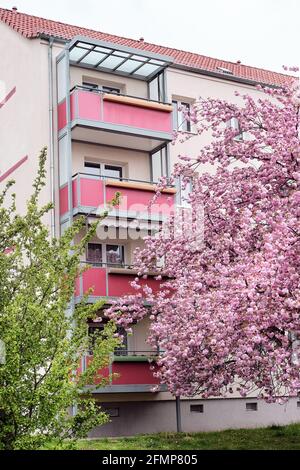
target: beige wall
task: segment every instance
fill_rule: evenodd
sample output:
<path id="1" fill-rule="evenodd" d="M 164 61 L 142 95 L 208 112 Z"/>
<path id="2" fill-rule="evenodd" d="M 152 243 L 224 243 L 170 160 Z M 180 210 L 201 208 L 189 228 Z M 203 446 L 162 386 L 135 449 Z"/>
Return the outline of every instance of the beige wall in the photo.
<path id="1" fill-rule="evenodd" d="M 77 85 L 82 85 L 83 82 L 88 82 L 95 83 L 99 85 L 116 87 L 121 89 L 121 93 L 139 97 L 144 98 L 148 98 L 148 90 L 146 82 L 121 76 L 117 76 L 112 74 L 101 72 L 83 68 L 77 67 L 72 66 L 70 74 L 71 89 Z"/>
<path id="2" fill-rule="evenodd" d="M 235 90 L 245 94 L 251 94 L 255 99 L 263 95 L 252 86 L 230 81 L 202 75 L 186 71 L 169 68 L 167 74 L 168 102 L 173 99 L 182 101 L 192 103 L 200 97 L 205 98 L 220 98 L 238 104 L 242 104 L 242 99 L 234 95 Z M 191 132 L 192 138 L 183 143 L 177 141 L 175 145 L 170 145 L 171 162 L 173 166 L 178 159 L 178 155 L 183 154 L 192 156 L 196 156 L 202 146 L 210 142 L 210 133 L 203 136 L 193 136 Z M 192 131 L 196 132 L 195 131 L 192 126 Z"/>
<path id="3" fill-rule="evenodd" d="M 142 152 L 97 145 L 93 145 L 77 142 L 73 142 L 72 146 L 73 164 L 73 174 L 86 171 L 84 167 L 84 161 L 87 160 L 106 163 L 113 163 L 121 165 L 124 167 L 124 177 L 131 179 L 134 179 L 146 181 L 150 181 L 150 161 L 149 154 Z"/>
<path id="4" fill-rule="evenodd" d="M 2 174 L 11 167 L 23 157 L 28 155 L 28 161 L 7 179 L 14 179 L 16 183 L 14 190 L 17 194 L 17 209 L 20 213 L 24 212 L 27 201 L 32 192 L 32 184 L 38 168 L 38 156 L 41 149 L 45 146 L 49 147 L 49 108 L 48 67 L 48 47 L 39 40 L 28 40 L 0 21 L 0 53 L 1 57 L 0 80 L 2 84 L 0 102 L 12 88 L 16 86 L 16 93 L 0 111 L 0 169 Z M 44 204 L 51 200 L 51 195 L 49 179 L 50 171 L 50 158 L 48 154 L 48 159 L 46 164 L 48 173 L 46 186 L 42 191 L 40 202 Z M 59 52 L 60 48 L 54 47 L 53 51 L 54 55 Z M 44 218 L 50 226 L 50 215 Z M 1 189 L 5 185 L 5 181 L 0 184 Z"/>

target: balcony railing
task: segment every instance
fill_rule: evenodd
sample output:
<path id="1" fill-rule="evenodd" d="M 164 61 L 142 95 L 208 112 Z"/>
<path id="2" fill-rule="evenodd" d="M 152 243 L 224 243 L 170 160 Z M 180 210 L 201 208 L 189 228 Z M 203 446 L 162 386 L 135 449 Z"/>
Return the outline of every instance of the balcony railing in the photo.
<path id="1" fill-rule="evenodd" d="M 122 178 L 122 180 L 115 178 L 79 173 L 73 176 L 72 190 L 73 196 L 73 214 L 82 213 L 88 214 L 97 213 L 98 208 L 105 208 L 107 204 L 112 200 L 117 192 L 121 193 L 121 198 L 119 206 L 117 208 L 119 216 L 134 218 L 139 217 L 147 220 L 152 217 L 165 217 L 171 214 L 174 210 L 176 189 L 173 185 L 163 190 L 153 205 L 149 205 L 155 194 L 156 188 L 155 184 L 150 182 Z M 65 185 L 60 188 L 60 215 L 63 216 L 68 210 L 68 187 Z"/>
<path id="2" fill-rule="evenodd" d="M 135 350 L 133 351 L 120 348 L 115 350 L 113 360 L 115 362 L 124 362 L 122 361 L 129 362 L 151 362 L 155 361 L 159 353 L 158 351 L 154 351 L 154 350 L 151 351 L 147 350 L 139 351 Z"/>
<path id="3" fill-rule="evenodd" d="M 92 288 L 93 292 L 89 294 L 88 301 L 92 303 L 100 298 L 115 298 L 130 294 L 135 294 L 136 290 L 131 286 L 131 282 L 136 278 L 136 272 L 129 265 L 121 264 L 111 264 L 97 263 L 93 264 L 86 262 L 82 264 L 88 267 L 77 279 L 75 285 L 75 300 L 78 301 Z M 158 292 L 160 289 L 162 281 L 155 280 L 155 273 L 147 279 L 141 279 L 139 284 L 149 286 L 154 292 Z"/>
<path id="4" fill-rule="evenodd" d="M 162 103 L 157 101 L 125 95 L 106 92 L 99 90 L 93 90 L 86 87 L 76 86 L 70 91 L 70 115 L 72 127 L 80 126 L 122 134 L 127 136 L 131 135 L 145 139 L 149 142 L 144 141 L 141 146 L 135 146 L 134 141 L 125 145 L 134 148 L 151 151 L 158 147 L 172 141 L 173 136 L 172 121 L 172 105 L 168 103 Z M 66 127 L 67 123 L 66 101 L 64 100 L 58 106 L 58 127 L 60 131 Z M 79 138 L 75 134 L 73 138 Z"/>

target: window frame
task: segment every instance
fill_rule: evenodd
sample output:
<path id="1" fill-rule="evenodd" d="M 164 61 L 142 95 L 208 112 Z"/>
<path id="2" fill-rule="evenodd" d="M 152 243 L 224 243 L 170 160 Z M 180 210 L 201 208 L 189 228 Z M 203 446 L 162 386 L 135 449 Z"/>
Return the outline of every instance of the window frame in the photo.
<path id="1" fill-rule="evenodd" d="M 234 141 L 241 142 L 245 140 L 245 135 L 244 131 L 242 131 L 239 120 L 235 117 L 233 115 L 233 117 L 229 119 L 226 123 L 226 127 L 232 129 L 230 130 L 235 130 L 238 132 L 239 132 L 233 139 Z"/>
<path id="2" fill-rule="evenodd" d="M 98 162 L 86 159 L 85 158 L 84 163 L 85 173 L 91 175 L 98 176 L 106 178 L 110 178 L 122 181 L 124 177 L 124 166 L 117 164 L 110 163 L 104 162 Z M 120 177 L 109 176 L 105 174 L 106 167 L 115 168 L 113 169 L 118 169 L 120 173 Z M 91 171 L 89 172 L 93 167 L 96 171 L 96 169 L 99 168 L 99 173 Z"/>
<path id="3" fill-rule="evenodd" d="M 190 102 L 174 99 L 172 99 L 172 104 L 173 108 L 172 117 L 173 118 L 172 123 L 173 129 L 174 131 L 192 133 L 192 128 L 191 121 L 186 120 L 188 119 L 183 119 L 183 110 L 179 111 L 179 108 L 183 107 L 187 107 L 189 112 L 190 112 L 192 103 Z M 181 127 L 184 125 L 186 126 L 186 129 Z M 179 123 L 180 119 L 181 121 L 180 125 Z"/>
<path id="4" fill-rule="evenodd" d="M 117 95 L 121 94 L 121 88 L 117 87 L 118 86 L 100 85 L 96 83 L 83 81 L 82 82 L 82 86 L 90 89 L 91 90 L 95 90 L 100 91 L 104 93 L 119 94 Z"/>
<path id="5" fill-rule="evenodd" d="M 122 244 L 108 243 L 89 242 L 87 245 L 86 250 L 86 259 L 87 263 L 94 265 L 99 265 L 111 267 L 121 267 L 125 265 L 126 265 L 126 254 L 125 245 Z M 121 254 L 122 258 L 121 263 L 108 263 L 107 258 L 107 247 L 110 246 L 115 246 L 121 248 Z M 99 245 L 101 248 L 101 255 L 102 261 L 100 262 L 94 261 L 89 258 L 89 245 Z"/>
<path id="6" fill-rule="evenodd" d="M 184 197 L 192 192 L 193 188 L 193 184 L 192 179 L 190 181 L 183 190 L 182 186 L 183 182 L 182 181 L 182 176 L 177 179 L 176 185 L 177 189 L 176 196 L 177 206 L 184 208 L 190 208 L 191 206 L 190 202 Z M 188 190 L 188 193 L 185 192 Z"/>

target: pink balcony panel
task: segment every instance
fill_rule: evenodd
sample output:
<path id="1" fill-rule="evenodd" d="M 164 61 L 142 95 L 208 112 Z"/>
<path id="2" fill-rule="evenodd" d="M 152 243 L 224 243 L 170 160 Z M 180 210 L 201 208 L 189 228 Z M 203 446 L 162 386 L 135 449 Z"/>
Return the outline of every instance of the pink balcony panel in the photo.
<path id="1" fill-rule="evenodd" d="M 78 206 L 79 201 L 78 200 L 78 181 L 76 178 L 72 183 L 72 192 L 73 208 Z"/>
<path id="2" fill-rule="evenodd" d="M 101 297 L 106 296 L 106 269 L 97 267 L 90 267 L 88 270 L 84 271 L 82 275 L 83 293 L 85 293 L 91 288 L 93 288 L 93 292 L 89 295 L 93 296 L 97 296 Z"/>
<path id="3" fill-rule="evenodd" d="M 104 184 L 103 180 L 99 179 L 95 179 L 80 177 L 80 206 L 97 207 L 104 203 Z"/>
<path id="4" fill-rule="evenodd" d="M 138 292 L 129 284 L 135 279 L 136 275 L 114 274 L 109 274 L 108 281 L 108 295 L 112 297 L 120 297 L 129 294 L 135 294 Z M 147 278 L 149 279 L 139 281 L 141 285 L 148 285 L 156 293 L 160 288 L 160 282 L 152 278 Z"/>
<path id="5" fill-rule="evenodd" d="M 106 380 L 109 376 L 109 367 L 106 367 L 98 371 L 99 377 L 95 379 L 94 383 L 97 384 L 99 384 L 101 381 L 101 379 L 106 378 Z M 93 358 L 93 356 L 90 356 L 86 358 L 86 366 L 88 367 Z"/>
<path id="6" fill-rule="evenodd" d="M 135 127 L 150 130 L 169 133 L 172 133 L 171 117 L 171 113 L 168 112 L 150 109 L 124 104 L 105 101 L 103 103 L 103 114 L 104 112 L 103 120 L 106 122 L 115 124 Z"/>
<path id="7" fill-rule="evenodd" d="M 102 94 L 78 89 L 72 92 L 70 99 L 71 121 L 77 119 L 122 126 L 130 127 L 149 131 L 166 133 L 170 134 L 171 140 L 172 128 L 172 113 L 167 110 L 154 109 L 147 107 L 148 102 L 145 99 L 145 107 L 138 105 L 119 102 L 115 102 L 104 99 Z"/>
<path id="8" fill-rule="evenodd" d="M 73 120 L 77 118 L 82 119 L 94 121 L 100 121 L 100 115 L 101 105 L 100 107 L 101 99 L 101 95 L 99 94 L 93 93 L 86 91 L 77 90 L 76 92 L 71 95 L 70 103 L 71 109 L 71 119 Z"/>
<path id="9" fill-rule="evenodd" d="M 63 100 L 58 106 L 58 129 L 59 131 L 66 127 L 67 122 L 66 111 L 66 100 Z"/>
<path id="10" fill-rule="evenodd" d="M 112 385 L 134 385 L 159 384 L 159 381 L 153 376 L 153 372 L 150 368 L 150 364 L 147 362 L 114 362 L 112 368 L 113 372 L 121 375 L 113 381 Z"/>
<path id="11" fill-rule="evenodd" d="M 110 385 L 148 385 L 146 384 L 154 385 L 159 384 L 158 379 L 153 376 L 153 371 L 150 369 L 151 365 L 147 362 L 114 362 L 112 365 L 112 373 L 120 376 L 115 378 Z M 110 368 L 106 367 L 98 371 L 99 377 L 95 379 L 95 384 L 99 384 L 101 382 L 101 378 L 109 378 L 109 369 Z M 86 360 L 86 365 L 88 366 L 92 360 L 92 356 L 88 356 Z M 79 374 L 81 371 L 81 367 L 78 370 Z"/>
<path id="12" fill-rule="evenodd" d="M 69 209 L 68 206 L 68 185 L 63 186 L 65 187 L 60 188 L 60 214 L 61 216 L 66 213 L 67 213 Z"/>
<path id="13" fill-rule="evenodd" d="M 149 204 L 152 200 L 155 194 L 154 191 L 150 191 L 138 189 L 134 189 L 121 187 L 119 188 L 116 186 L 110 187 L 108 182 L 106 188 L 106 197 L 108 201 L 112 199 L 115 195 L 117 191 L 121 193 L 121 202 L 117 209 L 124 211 L 130 211 L 142 213 L 145 213 L 149 211 L 154 214 L 169 215 L 174 211 L 174 196 L 166 193 L 162 193 L 149 210 Z"/>

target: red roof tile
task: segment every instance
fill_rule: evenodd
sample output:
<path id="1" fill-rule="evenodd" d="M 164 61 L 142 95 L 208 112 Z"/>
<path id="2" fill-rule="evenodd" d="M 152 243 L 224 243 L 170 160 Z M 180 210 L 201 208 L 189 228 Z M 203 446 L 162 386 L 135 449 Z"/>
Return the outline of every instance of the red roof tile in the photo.
<path id="1" fill-rule="evenodd" d="M 102 40 L 159 54 L 171 56 L 176 65 L 186 66 L 212 72 L 218 72 L 218 67 L 222 67 L 231 71 L 235 77 L 261 83 L 276 85 L 283 85 L 291 78 L 284 74 L 274 72 L 254 67 L 213 58 L 194 53 L 131 39 L 96 31 L 55 21 L 42 18 L 15 11 L 0 8 L 0 20 L 24 36 L 31 39 L 39 37 L 40 34 L 52 35 L 66 40 L 70 40 L 78 35 L 84 36 L 99 40 Z M 231 75 L 226 75 L 228 79 Z"/>

